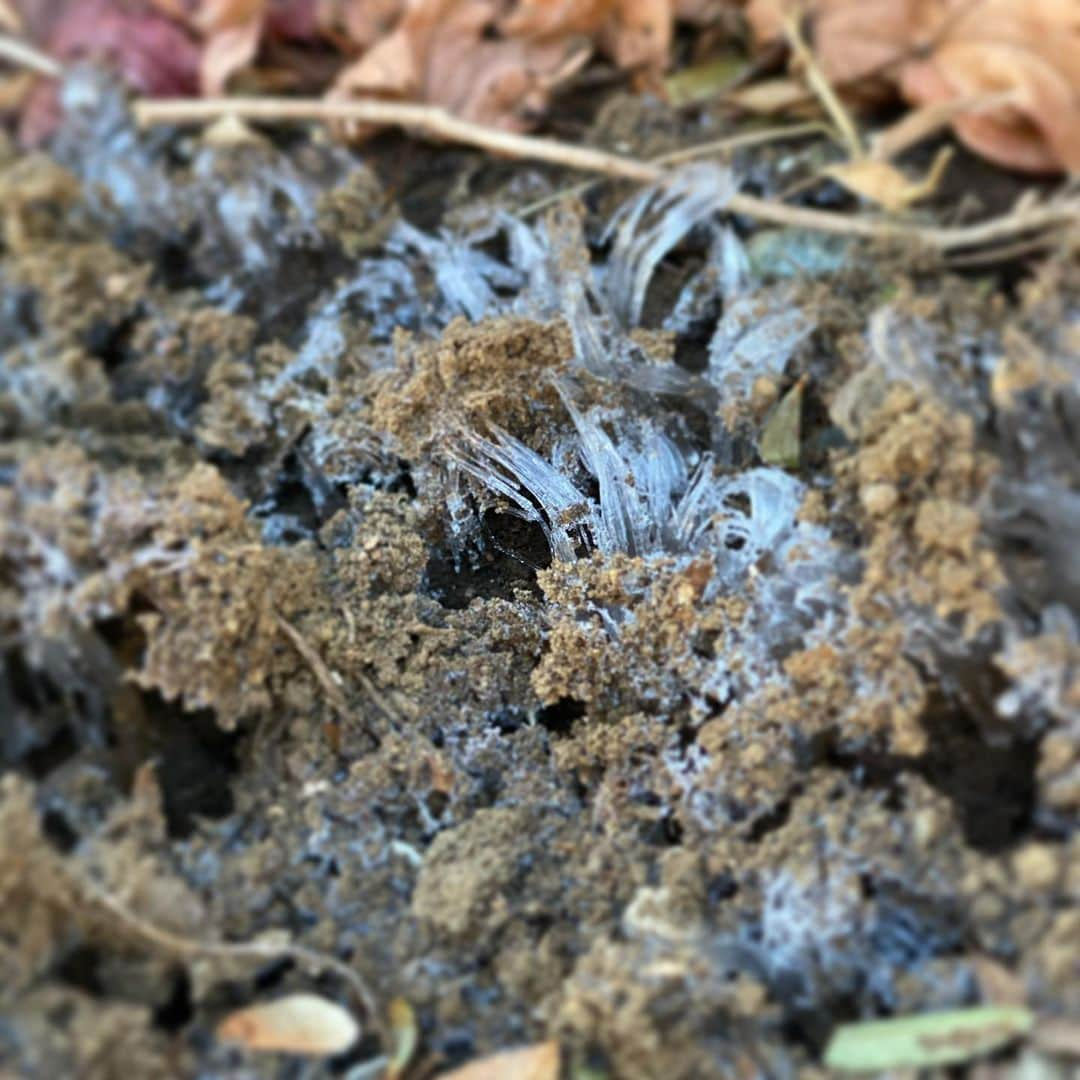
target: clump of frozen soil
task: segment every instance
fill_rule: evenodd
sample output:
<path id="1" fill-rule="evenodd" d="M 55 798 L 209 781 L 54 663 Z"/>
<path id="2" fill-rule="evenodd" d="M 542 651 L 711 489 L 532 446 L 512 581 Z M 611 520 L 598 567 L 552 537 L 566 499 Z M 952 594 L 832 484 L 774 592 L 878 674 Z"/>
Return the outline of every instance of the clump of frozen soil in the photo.
<path id="1" fill-rule="evenodd" d="M 1080 279 L 1067 250 L 1048 260 L 1008 299 L 918 261 L 854 247 L 819 280 L 770 273 L 723 212 L 741 172 L 697 165 L 657 189 L 628 194 L 612 224 L 568 205 L 534 221 L 513 215 L 513 193 L 450 207 L 440 229 L 410 224 L 378 178 L 393 162 L 363 161 L 317 140 L 213 148 L 172 132 L 136 135 L 119 99 L 85 72 L 64 90 L 72 114 L 50 157 L 7 159 L 0 285 L 0 750 L 8 774 L 0 788 L 0 1061 L 24 1075 L 225 1074 L 241 1066 L 209 1033 L 228 1008 L 288 989 L 320 989 L 363 1011 L 341 974 L 296 962 L 210 963 L 102 907 L 103 894 L 144 922 L 204 943 L 276 935 L 343 961 L 370 986 L 379 1009 L 401 995 L 415 1006 L 431 1065 L 551 1035 L 574 1061 L 616 1077 L 809 1076 L 832 1026 L 852 1018 L 961 1005 L 980 999 L 979 958 L 997 957 L 1042 1012 L 1075 1016 L 1080 718 L 1076 552 Z M 762 434 L 798 386 L 797 460 L 775 465 Z M 379 1054 L 382 1017 L 369 1017 L 349 1065 Z M 264 1057 L 243 1066 L 254 1075 L 290 1076 L 287 1063 Z"/>

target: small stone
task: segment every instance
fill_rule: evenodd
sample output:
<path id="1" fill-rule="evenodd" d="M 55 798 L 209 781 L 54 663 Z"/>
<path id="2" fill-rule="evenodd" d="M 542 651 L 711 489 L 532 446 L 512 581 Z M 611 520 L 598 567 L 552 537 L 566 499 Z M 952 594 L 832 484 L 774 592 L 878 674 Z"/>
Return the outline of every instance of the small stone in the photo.
<path id="1" fill-rule="evenodd" d="M 899 493 L 894 485 L 886 483 L 872 483 L 860 488 L 860 499 L 867 513 L 875 517 L 883 517 L 890 513 L 895 507 L 899 500 Z"/>
<path id="2" fill-rule="evenodd" d="M 1033 890 L 1043 890 L 1049 888 L 1058 878 L 1058 861 L 1053 848 L 1045 844 L 1029 844 L 1014 855 L 1013 861 L 1014 869 L 1021 883 L 1025 888 Z"/>

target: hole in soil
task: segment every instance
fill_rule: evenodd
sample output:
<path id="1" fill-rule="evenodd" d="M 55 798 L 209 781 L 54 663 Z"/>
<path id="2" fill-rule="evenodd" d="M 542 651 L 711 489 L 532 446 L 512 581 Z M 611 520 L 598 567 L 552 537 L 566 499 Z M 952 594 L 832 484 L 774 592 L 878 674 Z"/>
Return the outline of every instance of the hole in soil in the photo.
<path id="1" fill-rule="evenodd" d="M 1022 840 L 1034 827 L 1038 742 L 1034 739 L 1015 739 L 1000 746 L 988 743 L 974 718 L 939 694 L 929 705 L 921 721 L 930 740 L 926 753 L 917 759 L 870 751 L 853 752 L 830 745 L 825 755 L 829 766 L 844 771 L 858 784 L 888 792 L 887 806 L 900 811 L 903 800 L 896 778 L 905 770 L 916 773 L 953 803 L 967 844 L 988 856 L 1006 851 Z"/>
<path id="2" fill-rule="evenodd" d="M 358 1041 L 355 1046 L 330 1060 L 327 1065 L 328 1074 L 336 1076 L 346 1074 L 352 1075 L 355 1068 L 373 1060 L 380 1054 L 382 1047 L 377 1036 L 373 1034 L 365 1034 Z M 363 1073 L 367 1071 L 361 1068 L 356 1072 Z"/>
<path id="3" fill-rule="evenodd" d="M 552 734 L 565 735 L 569 733 L 574 722 L 584 717 L 586 712 L 585 703 L 570 697 L 563 697 L 553 704 L 540 708 L 536 715 L 537 722 Z"/>
<path id="4" fill-rule="evenodd" d="M 984 854 L 998 854 L 1019 842 L 1032 829 L 1036 791 L 1037 741 L 1018 739 L 1001 746 L 989 745 L 970 716 L 940 699 L 931 703 L 922 721 L 931 742 L 926 754 L 913 764 L 915 770 L 955 805 L 967 843 Z"/>
<path id="5" fill-rule="evenodd" d="M 102 996 L 103 990 L 98 969 L 101 956 L 97 948 L 87 945 L 78 945 L 69 952 L 59 964 L 56 973 L 58 979 L 68 985 L 82 990 L 94 996 Z"/>
<path id="6" fill-rule="evenodd" d="M 792 798 L 784 798 L 776 807 L 756 818 L 750 827 L 747 839 L 749 843 L 758 843 L 767 835 L 783 827 L 790 818 Z"/>
<path id="7" fill-rule="evenodd" d="M 190 1021 L 193 1015 L 190 980 L 185 970 L 179 969 L 174 973 L 169 998 L 154 1010 L 152 1022 L 155 1026 L 170 1032 L 178 1031 Z"/>
<path id="8" fill-rule="evenodd" d="M 713 906 L 733 898 L 738 894 L 739 886 L 734 874 L 729 870 L 723 870 L 708 882 L 706 890 L 706 897 L 709 905 Z"/>
<path id="9" fill-rule="evenodd" d="M 57 810 L 52 808 L 46 810 L 42 817 L 42 830 L 45 836 L 57 850 L 64 854 L 70 853 L 77 846 L 79 839 L 79 834 L 71 825 L 63 814 Z"/>
<path id="10" fill-rule="evenodd" d="M 511 735 L 525 726 L 528 722 L 528 713 L 522 708 L 515 706 L 507 706 L 500 709 L 491 711 L 485 714 L 484 719 L 487 724 L 495 728 L 500 735 Z"/>
<path id="11" fill-rule="evenodd" d="M 463 610 L 475 599 L 513 599 L 515 589 L 525 589 L 539 596 L 536 580 L 537 570 L 550 564 L 550 552 L 542 529 L 537 523 L 525 521 L 512 515 L 488 511 L 484 514 L 482 526 L 485 534 L 485 547 L 472 564 L 464 562 L 460 567 L 456 566 L 452 555 L 443 548 L 433 549 L 425 571 L 423 589 L 444 607 L 451 610 Z"/>
<path id="12" fill-rule="evenodd" d="M 164 701 L 157 692 L 149 691 L 142 695 L 145 715 L 155 734 L 157 765 L 156 774 L 162 795 L 163 810 L 169 836 L 178 839 L 186 838 L 194 831 L 197 816 L 218 819 L 228 816 L 233 811 L 233 799 L 229 784 L 231 776 L 237 767 L 235 747 L 240 735 L 221 731 L 211 711 L 185 712 L 177 705 Z"/>
<path id="13" fill-rule="evenodd" d="M 295 962 L 288 957 L 274 962 L 261 970 L 255 975 L 254 984 L 257 991 L 264 992 L 277 988 L 282 982 L 287 974 L 295 968 Z"/>
<path id="14" fill-rule="evenodd" d="M 101 317 L 94 321 L 88 329 L 84 343 L 87 352 L 101 360 L 107 372 L 113 372 L 129 358 L 131 333 L 135 323 L 135 318 L 128 318 L 115 323 Z"/>

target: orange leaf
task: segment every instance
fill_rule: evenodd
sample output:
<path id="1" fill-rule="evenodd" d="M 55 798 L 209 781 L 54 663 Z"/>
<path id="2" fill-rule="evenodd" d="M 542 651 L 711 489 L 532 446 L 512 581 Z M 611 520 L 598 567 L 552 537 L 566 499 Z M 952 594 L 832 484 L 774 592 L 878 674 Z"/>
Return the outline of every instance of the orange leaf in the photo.
<path id="1" fill-rule="evenodd" d="M 950 121 L 958 136 L 975 151 L 1006 166 L 1023 170 L 1080 172 L 1080 4 L 1075 0 L 812 0 L 814 54 L 830 82 L 862 97 L 875 96 L 884 87 L 899 89 L 908 101 L 919 106 L 1007 93 L 1008 101 L 983 110 L 958 112 Z M 750 0 L 746 14 L 759 44 L 779 37 L 782 29 L 780 10 L 792 10 L 799 0 Z"/>
<path id="2" fill-rule="evenodd" d="M 297 993 L 269 1002 L 234 1011 L 223 1020 L 217 1030 L 217 1037 L 224 1041 L 239 1043 L 249 1050 L 282 1052 L 316 1056 L 330 1056 L 343 1052 L 355 1042 L 360 1032 L 359 1025 L 349 1012 L 335 1003 L 314 994 Z"/>
<path id="3" fill-rule="evenodd" d="M 523 1048 L 498 1053 L 470 1063 L 462 1067 L 440 1075 L 439 1080 L 558 1080 L 560 1065 L 559 1044 L 553 1040 Z"/>
<path id="4" fill-rule="evenodd" d="M 962 6 L 954 0 L 939 3 L 936 24 L 946 29 L 928 59 L 906 63 L 901 76 L 901 86 L 908 100 L 924 103 L 1010 91 L 1010 104 L 989 110 L 959 115 L 952 123 L 959 137 L 980 154 L 1006 166 L 1028 171 L 1066 171 L 1080 174 L 1080 5 L 1074 0 L 987 0 Z"/>

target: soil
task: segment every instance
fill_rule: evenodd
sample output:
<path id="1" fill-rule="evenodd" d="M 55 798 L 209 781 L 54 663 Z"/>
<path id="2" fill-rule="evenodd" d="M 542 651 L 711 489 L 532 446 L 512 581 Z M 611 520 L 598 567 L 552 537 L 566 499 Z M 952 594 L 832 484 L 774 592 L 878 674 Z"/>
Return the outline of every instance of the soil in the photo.
<path id="1" fill-rule="evenodd" d="M 1041 1015 L 1080 1017 L 1080 469 L 1080 263 L 1075 236 L 1040 258 L 962 277 L 920 253 L 834 242 L 772 261 L 747 222 L 755 327 L 781 308 L 811 321 L 778 365 L 707 379 L 716 320 L 736 305 L 710 277 L 680 317 L 667 319 L 711 254 L 703 226 L 663 253 L 636 324 L 624 328 L 638 374 L 582 367 L 573 318 L 551 306 L 506 217 L 576 178 L 389 136 L 351 152 L 310 131 L 215 148 L 179 131 L 136 135 L 114 89 L 84 72 L 74 110 L 47 155 L 0 151 L 0 753 L 0 1067 L 13 1076 L 355 1076 L 391 1049 L 387 1010 L 400 997 L 414 1008 L 422 1045 L 407 1076 L 425 1077 L 495 1050 L 555 1037 L 570 1078 L 814 1077 L 837 1023 L 988 1001 L 988 959 Z M 572 405 L 613 434 L 661 429 L 713 486 L 753 475 L 799 497 L 785 532 L 759 544 L 750 525 L 711 550 L 670 538 L 610 551 L 582 523 L 607 494 L 577 445 Z M 246 1053 L 213 1037 L 229 1010 L 295 990 L 315 991 L 352 1007 L 365 1033 L 349 1053 L 324 1062 Z M 575 207 L 524 220 L 554 240 L 557 285 L 615 258 L 603 229 L 630 189 L 600 184 Z M 650 153 L 684 145 L 721 121 L 613 100 L 602 107 L 592 141 Z M 501 438 L 555 464 L 581 494 L 558 523 L 522 483 L 485 484 L 478 456 Z M 760 433 L 796 384 L 803 396 L 796 461 L 782 469 L 764 460 Z M 769 150 L 736 163 L 761 187 L 785 184 L 783 154 Z M 984 1077 L 1026 1067 L 1064 1077 L 1066 1063 L 1030 1051 L 981 1068 Z M 728 497 L 728 517 L 762 514 L 749 487 Z M 261 941 L 260 956 L 197 946 Z M 569 560 L 551 550 L 559 528 L 577 544 Z M 340 966 L 367 984 L 372 1014 Z"/>

